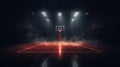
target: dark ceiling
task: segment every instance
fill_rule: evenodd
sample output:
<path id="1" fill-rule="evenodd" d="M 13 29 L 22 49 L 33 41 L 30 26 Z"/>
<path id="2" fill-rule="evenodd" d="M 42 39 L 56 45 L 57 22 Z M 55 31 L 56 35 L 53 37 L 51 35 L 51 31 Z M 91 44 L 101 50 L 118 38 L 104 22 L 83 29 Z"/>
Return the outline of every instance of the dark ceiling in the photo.
<path id="1" fill-rule="evenodd" d="M 46 9 L 52 12 L 53 11 L 60 10 L 67 11 L 77 9 L 81 9 L 87 11 L 89 11 L 91 13 L 92 21 L 100 21 L 104 23 L 104 28 L 99 31 L 101 31 L 100 33 L 96 33 L 96 37 L 97 37 L 101 40 L 108 44 L 118 44 L 119 42 L 119 29 L 120 15 L 119 11 L 120 13 L 119 1 L 113 0 L 115 1 L 105 0 L 37 0 L 19 0 L 21 1 L 15 0 L 2 0 L 0 3 L 1 6 L 0 7 L 1 8 L 0 15 L 1 21 L 0 19 L 1 25 L 0 23 L 1 30 L 0 28 L 1 33 L 0 36 L 1 34 L 2 44 L 0 45 L 13 44 L 20 43 L 22 38 L 18 33 L 17 31 L 20 24 L 26 22 L 24 21 L 30 17 L 30 12 L 34 12 L 38 11 L 42 9 Z"/>

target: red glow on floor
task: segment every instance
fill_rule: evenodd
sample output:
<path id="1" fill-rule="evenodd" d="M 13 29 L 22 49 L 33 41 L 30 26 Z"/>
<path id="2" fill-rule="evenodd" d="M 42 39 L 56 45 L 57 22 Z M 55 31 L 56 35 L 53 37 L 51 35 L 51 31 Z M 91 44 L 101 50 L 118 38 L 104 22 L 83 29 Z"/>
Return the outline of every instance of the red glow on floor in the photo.
<path id="1" fill-rule="evenodd" d="M 61 43 L 59 43 L 58 46 L 59 57 L 61 58 L 62 52 L 62 48 Z M 62 40 L 62 34 L 60 32 L 58 35 L 58 41 L 60 42 Z"/>
<path id="2" fill-rule="evenodd" d="M 47 54 L 58 54 L 59 58 L 61 58 L 63 53 L 66 54 L 68 54 L 75 53 L 73 54 L 78 53 L 87 53 L 92 52 L 101 53 L 101 50 L 98 49 L 96 45 L 86 43 L 78 41 L 74 42 L 68 41 L 55 41 L 51 42 L 38 42 L 31 44 L 25 45 L 20 49 L 16 52 L 19 53 L 34 53 L 45 54 L 49 53 Z"/>
<path id="3" fill-rule="evenodd" d="M 62 53 L 62 48 L 60 43 L 59 45 L 59 57 L 61 57 Z"/>

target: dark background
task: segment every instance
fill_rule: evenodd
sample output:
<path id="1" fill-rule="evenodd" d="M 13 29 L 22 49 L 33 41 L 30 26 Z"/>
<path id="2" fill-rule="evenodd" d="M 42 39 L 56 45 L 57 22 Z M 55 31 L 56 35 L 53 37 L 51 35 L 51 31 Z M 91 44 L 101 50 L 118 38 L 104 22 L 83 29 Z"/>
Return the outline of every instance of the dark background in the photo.
<path id="1" fill-rule="evenodd" d="M 32 0 L 27 1 L 23 0 L 17 1 L 19 0 L 13 1 L 15 0 L 5 0 L 0 2 L 1 5 L 0 6 L 1 11 L 0 12 L 0 16 L 1 20 L 0 21 L 1 25 L 0 23 L 1 39 L 1 45 L 8 45 L 12 44 L 21 43 L 23 38 L 25 34 L 25 32 L 19 32 L 20 29 L 21 31 L 21 26 L 26 23 L 32 21 L 28 19 L 30 19 L 33 17 L 29 14 L 32 12 L 35 12 L 40 10 L 42 9 L 46 9 L 52 12 L 58 10 L 64 10 L 62 11 L 68 10 L 81 9 L 90 12 L 90 18 L 92 22 L 99 22 L 103 24 L 105 26 L 101 29 L 96 31 L 101 31 L 95 33 L 95 37 L 96 37 L 101 40 L 110 45 L 110 44 L 115 45 L 119 45 L 119 25 L 120 19 L 119 21 L 120 16 L 120 12 L 119 14 L 120 8 L 119 1 L 113 0 L 115 1 L 97 0 L 91 0 L 93 1 L 87 0 L 65 0 L 67 1 L 61 0 L 40 0 L 36 1 Z M 28 22 L 25 20 L 29 20 Z"/>
<path id="2" fill-rule="evenodd" d="M 17 1 L 9 0 L 1 0 L 0 3 L 0 40 L 0 45 L 1 47 L 5 46 L 9 46 L 18 44 L 23 43 L 23 40 L 26 33 L 24 28 L 23 30 L 25 31 L 19 32 L 19 30 L 22 30 L 21 25 L 27 23 L 26 20 L 28 20 L 33 17 L 30 14 L 30 12 L 35 12 L 42 9 L 46 9 L 52 11 L 60 10 L 67 11 L 75 9 L 82 9 L 86 11 L 89 11 L 91 15 L 90 15 L 92 23 L 93 22 L 99 22 L 103 24 L 103 28 L 98 29 L 93 32 L 94 37 L 99 39 L 100 40 L 106 45 L 119 48 L 120 47 L 119 38 L 120 36 L 119 31 L 120 25 L 119 27 L 120 17 L 120 6 L 119 4 L 120 2 L 116 0 L 111 1 L 111 0 L 76 0 L 37 0 L 39 1 L 33 0 L 15 0 Z M 109 57 L 108 54 L 105 58 L 105 59 L 100 60 L 100 63 L 98 63 L 98 67 L 100 64 L 102 67 L 105 66 L 115 66 L 119 65 L 118 67 L 120 66 L 119 63 L 119 59 L 120 59 L 119 55 L 120 55 L 118 52 L 115 56 L 114 53 L 110 52 Z M 41 34 L 48 35 L 43 33 Z M 114 50 L 113 48 L 112 50 Z M 89 63 L 88 61 L 87 63 Z M 97 64 L 96 65 L 97 67 Z"/>

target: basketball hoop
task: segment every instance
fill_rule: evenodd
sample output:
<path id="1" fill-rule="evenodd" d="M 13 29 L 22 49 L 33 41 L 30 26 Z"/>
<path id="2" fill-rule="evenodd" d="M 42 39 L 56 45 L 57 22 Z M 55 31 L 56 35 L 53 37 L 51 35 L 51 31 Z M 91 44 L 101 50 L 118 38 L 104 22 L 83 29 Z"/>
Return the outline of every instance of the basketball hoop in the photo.
<path id="1" fill-rule="evenodd" d="M 60 32 L 64 31 L 64 26 L 56 26 L 56 31 Z"/>

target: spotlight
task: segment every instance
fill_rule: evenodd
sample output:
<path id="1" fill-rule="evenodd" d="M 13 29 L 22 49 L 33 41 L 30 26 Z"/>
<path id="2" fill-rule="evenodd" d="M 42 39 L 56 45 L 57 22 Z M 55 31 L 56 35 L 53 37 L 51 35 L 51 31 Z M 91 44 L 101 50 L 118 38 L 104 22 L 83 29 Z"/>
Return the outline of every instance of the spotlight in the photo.
<path id="1" fill-rule="evenodd" d="M 58 17 L 61 17 L 62 15 L 62 13 L 60 12 L 58 12 Z"/>
<path id="2" fill-rule="evenodd" d="M 73 17 L 77 17 L 80 13 L 81 12 L 75 12 L 73 16 Z"/>
<path id="3" fill-rule="evenodd" d="M 71 22 L 77 21 L 78 16 L 79 18 L 80 12 L 73 12 L 73 13 L 72 17 Z"/>
<path id="4" fill-rule="evenodd" d="M 41 14 L 45 17 L 47 17 L 47 13 L 45 12 L 41 12 Z"/>

